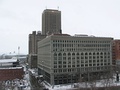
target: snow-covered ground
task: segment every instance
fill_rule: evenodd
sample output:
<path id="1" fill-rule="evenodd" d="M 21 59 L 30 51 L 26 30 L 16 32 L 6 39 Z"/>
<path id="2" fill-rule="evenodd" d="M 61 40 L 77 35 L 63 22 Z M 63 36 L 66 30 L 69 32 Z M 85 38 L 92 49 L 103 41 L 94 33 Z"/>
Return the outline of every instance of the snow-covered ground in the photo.
<path id="1" fill-rule="evenodd" d="M 47 89 L 52 90 L 71 90 L 79 88 L 84 88 L 95 87 L 99 87 L 114 86 L 120 86 L 120 81 L 118 82 L 116 82 L 116 75 L 113 75 L 115 76 L 111 79 L 98 80 L 90 82 L 83 82 L 70 84 L 65 85 L 67 84 L 63 85 L 56 85 L 52 86 L 48 83 L 44 81 L 43 83 L 42 81 L 43 87 L 44 85 Z M 24 82 L 27 87 L 23 88 L 23 90 L 30 90 L 31 89 L 30 86 L 29 73 L 26 73 L 25 74 L 24 78 Z M 23 65 L 24 69 L 25 72 L 27 72 L 27 70 L 25 66 L 26 65 Z M 34 70 L 30 72 L 36 73 L 34 71 Z M 120 74 L 119 75 L 120 77 Z"/>
<path id="2" fill-rule="evenodd" d="M 84 82 L 71 84 L 65 85 L 56 85 L 52 86 L 46 82 L 41 83 L 48 89 L 51 90 L 67 90 L 71 89 L 72 90 L 72 89 L 83 88 L 96 87 L 104 87 L 108 86 L 106 87 L 115 86 L 120 86 L 120 81 L 118 82 L 116 82 L 116 76 L 114 76 L 113 79 L 110 79 L 98 80 L 91 82 Z M 119 76 L 120 76 L 120 75 L 119 74 Z"/>

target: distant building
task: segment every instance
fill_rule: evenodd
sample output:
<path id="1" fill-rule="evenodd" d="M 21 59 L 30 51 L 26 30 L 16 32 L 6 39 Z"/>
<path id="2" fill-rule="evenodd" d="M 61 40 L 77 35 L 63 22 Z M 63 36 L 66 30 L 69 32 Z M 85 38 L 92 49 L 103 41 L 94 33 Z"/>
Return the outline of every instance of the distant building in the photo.
<path id="1" fill-rule="evenodd" d="M 0 55 L 1 57 L 1 59 L 9 59 L 16 58 L 22 60 L 24 59 L 25 62 L 27 60 L 25 60 L 27 57 L 27 55 L 25 54 L 11 53 L 7 54 L 8 53 Z"/>
<path id="2" fill-rule="evenodd" d="M 113 38 L 99 37 L 82 36 L 80 37 L 72 36 L 65 34 L 53 34 L 55 35 L 51 35 L 42 40 L 38 42 L 38 71 L 39 75 L 43 75 L 46 81 L 48 82 L 52 85 L 63 84 L 73 83 L 78 82 L 84 78 L 89 79 L 91 79 L 86 76 L 90 76 L 94 75 L 94 79 L 96 77 L 100 77 L 105 74 L 110 73 L 112 64 L 112 42 Z"/>
<path id="3" fill-rule="evenodd" d="M 29 34 L 29 47 L 28 45 L 29 49 L 28 62 L 30 68 L 36 68 L 37 66 L 37 51 L 38 45 L 37 47 L 38 43 L 37 45 L 38 41 L 39 41 L 45 38 L 47 36 L 45 35 L 41 35 L 41 33 L 39 30 L 38 32 L 34 31 L 33 30 L 32 34 Z"/>
<path id="4" fill-rule="evenodd" d="M 33 31 L 32 34 L 29 34 L 29 47 L 28 45 L 29 49 L 29 54 L 37 54 L 37 42 L 45 38 L 47 36 L 45 35 L 41 35 L 41 33 L 42 32 L 38 31 L 39 32 Z"/>
<path id="5" fill-rule="evenodd" d="M 115 64 L 120 65 L 120 40 L 113 40 L 112 53 L 113 61 L 113 65 L 117 65 Z"/>
<path id="6" fill-rule="evenodd" d="M 57 10 L 49 9 L 47 9 L 43 11 L 42 16 L 42 35 L 47 35 L 54 34 L 52 33 L 58 34 L 62 33 L 61 28 L 61 11 Z"/>
<path id="7" fill-rule="evenodd" d="M 3 59 L 5 60 L 0 60 L 0 81 L 12 80 L 17 79 L 23 79 L 24 73 L 23 67 L 20 67 L 18 62 L 17 59 Z"/>
<path id="8" fill-rule="evenodd" d="M 36 65 L 35 63 L 31 64 L 32 62 L 36 62 L 36 61 L 37 60 L 32 58 L 36 56 L 33 55 L 37 54 L 38 50 L 37 52 L 38 48 L 37 50 L 38 46 L 37 45 L 38 41 L 40 41 L 46 37 L 47 35 L 54 34 L 52 33 L 58 34 L 62 33 L 61 28 L 61 11 L 49 9 L 47 9 L 43 11 L 42 18 L 42 35 L 40 31 L 39 30 L 36 34 L 36 31 L 33 31 L 32 34 L 29 34 L 29 47 L 28 45 L 29 49 L 29 53 L 28 58 L 29 65 L 34 65 L 29 67 L 31 67 L 31 68 L 36 66 L 37 62 Z M 37 59 L 37 56 L 36 57 Z"/>
<path id="9" fill-rule="evenodd" d="M 7 68 L 11 67 L 15 67 L 19 66 L 19 61 L 16 59 L 1 59 L 0 62 L 0 68 L 4 68 L 7 67 Z"/>
<path id="10" fill-rule="evenodd" d="M 29 57 L 29 61 L 28 64 L 29 62 L 29 67 L 32 68 L 37 68 L 37 54 L 30 54 Z"/>

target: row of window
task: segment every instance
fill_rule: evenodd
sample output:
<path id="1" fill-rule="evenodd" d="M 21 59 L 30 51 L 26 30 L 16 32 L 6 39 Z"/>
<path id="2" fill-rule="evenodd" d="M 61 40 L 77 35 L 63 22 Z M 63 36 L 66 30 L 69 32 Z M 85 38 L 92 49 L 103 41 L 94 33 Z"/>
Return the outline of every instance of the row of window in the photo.
<path id="1" fill-rule="evenodd" d="M 68 66 L 68 68 L 81 67 L 90 67 L 94 66 L 92 67 L 97 66 L 103 66 L 110 65 L 110 63 L 96 63 L 98 64 L 95 63 L 91 64 L 93 63 L 90 64 L 87 63 L 83 64 L 79 64 L 75 65 L 75 64 L 70 65 L 72 64 L 64 65 L 66 64 L 62 65 L 54 65 L 54 68 L 67 68 Z"/>
<path id="2" fill-rule="evenodd" d="M 76 52 L 78 53 L 54 53 L 54 56 L 63 56 L 61 55 L 65 56 L 68 55 L 69 56 L 74 55 L 72 56 L 78 55 L 76 56 L 83 55 L 104 55 L 102 54 L 107 55 L 107 54 L 110 55 L 110 52 L 95 52 L 91 53 L 91 52 L 80 53 Z"/>
<path id="3" fill-rule="evenodd" d="M 78 48 L 74 47 L 76 48 L 55 48 L 52 50 L 56 52 L 57 50 L 58 52 L 63 51 L 69 51 L 67 52 L 71 51 L 69 52 L 74 51 L 110 51 L 110 48 Z"/>
<path id="4" fill-rule="evenodd" d="M 76 56 L 71 57 L 67 56 L 69 57 L 54 57 L 54 60 L 79 60 L 86 59 L 84 60 L 89 59 L 89 60 L 92 59 L 92 60 L 95 59 L 110 59 L 110 56 L 83 56 L 77 57 L 79 56 L 75 57 Z"/>
<path id="5" fill-rule="evenodd" d="M 55 42 L 60 43 L 67 43 L 65 42 L 70 43 L 102 43 L 100 44 L 106 43 L 110 43 L 110 41 L 94 41 L 90 40 L 86 41 L 78 40 L 53 40 L 53 44 L 54 42 L 57 43 Z"/>
<path id="6" fill-rule="evenodd" d="M 63 73 L 70 72 L 79 72 L 77 73 L 82 72 L 93 71 L 97 71 L 102 70 L 111 69 L 108 67 L 95 67 L 91 68 L 83 68 L 79 69 L 81 68 L 75 69 L 56 69 L 55 68 L 54 73 L 60 73 L 65 72 Z"/>
<path id="7" fill-rule="evenodd" d="M 78 61 L 77 59 L 76 64 L 89 63 L 102 63 L 111 62 L 109 61 L 105 59 L 106 60 L 88 60 L 90 61 L 86 60 L 85 60 Z M 75 61 L 72 61 L 68 60 L 68 62 L 64 61 L 63 62 L 61 61 L 56 62 L 58 61 L 54 61 L 54 64 L 60 64 L 58 65 L 65 64 L 75 64 Z"/>
<path id="8" fill-rule="evenodd" d="M 53 44 L 53 47 L 64 47 L 62 48 L 67 47 L 110 47 L 110 44 L 74 44 L 70 43 L 72 44 Z"/>

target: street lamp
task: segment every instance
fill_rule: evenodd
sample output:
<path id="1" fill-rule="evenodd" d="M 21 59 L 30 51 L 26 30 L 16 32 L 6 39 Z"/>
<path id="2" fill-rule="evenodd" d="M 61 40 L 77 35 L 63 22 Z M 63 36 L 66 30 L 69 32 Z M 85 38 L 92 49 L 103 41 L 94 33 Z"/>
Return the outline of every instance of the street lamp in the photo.
<path id="1" fill-rule="evenodd" d="M 119 74 L 117 70 L 116 73 L 116 81 L 119 82 L 119 75 L 117 74 Z"/>
<path id="2" fill-rule="evenodd" d="M 42 73 L 41 73 L 43 76 L 44 79 L 44 61 L 42 61 Z"/>

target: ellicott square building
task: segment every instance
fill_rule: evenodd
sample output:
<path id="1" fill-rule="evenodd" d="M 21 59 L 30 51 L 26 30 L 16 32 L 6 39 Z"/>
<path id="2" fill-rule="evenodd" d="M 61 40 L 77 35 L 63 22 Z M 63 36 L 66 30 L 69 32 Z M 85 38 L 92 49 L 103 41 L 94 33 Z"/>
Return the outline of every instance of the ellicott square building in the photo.
<path id="1" fill-rule="evenodd" d="M 67 34 L 53 34 L 48 36 L 42 40 L 38 42 L 38 71 L 39 75 L 43 75 L 46 81 L 50 83 L 51 85 L 64 84 L 79 82 L 81 80 L 86 78 L 86 80 L 90 79 L 91 76 L 95 78 L 95 76 L 100 77 L 108 73 L 110 74 L 112 63 L 112 42 L 113 38 L 103 37 L 99 37 L 83 35 L 84 36 L 79 35 L 71 36 Z"/>

